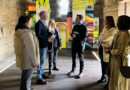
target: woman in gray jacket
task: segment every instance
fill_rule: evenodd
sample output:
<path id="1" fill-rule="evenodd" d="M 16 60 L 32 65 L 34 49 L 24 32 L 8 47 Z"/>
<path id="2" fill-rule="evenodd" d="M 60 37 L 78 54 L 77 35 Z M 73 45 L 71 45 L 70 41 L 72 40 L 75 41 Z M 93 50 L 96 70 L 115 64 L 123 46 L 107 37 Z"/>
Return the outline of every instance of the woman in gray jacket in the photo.
<path id="1" fill-rule="evenodd" d="M 40 61 L 39 54 L 39 44 L 37 38 L 34 33 L 30 30 L 30 17 L 28 16 L 21 16 L 19 19 L 18 23 L 16 27 L 16 31 L 14 37 L 14 45 L 16 57 L 16 61 L 17 67 L 21 69 L 22 70 L 21 81 L 20 86 L 20 90 L 32 90 L 31 87 L 31 80 L 34 68 L 38 66 Z"/>
<path id="2" fill-rule="evenodd" d="M 57 68 L 56 60 L 57 62 L 58 49 L 60 48 L 61 50 L 62 46 L 62 41 L 61 36 L 59 31 L 56 27 L 55 22 L 54 20 L 50 20 L 49 25 L 49 34 L 52 38 L 53 37 L 54 40 L 53 43 L 49 43 L 48 48 L 49 63 L 49 73 L 51 76 L 52 72 L 52 62 L 53 64 L 53 70 L 58 71 L 60 70 Z"/>

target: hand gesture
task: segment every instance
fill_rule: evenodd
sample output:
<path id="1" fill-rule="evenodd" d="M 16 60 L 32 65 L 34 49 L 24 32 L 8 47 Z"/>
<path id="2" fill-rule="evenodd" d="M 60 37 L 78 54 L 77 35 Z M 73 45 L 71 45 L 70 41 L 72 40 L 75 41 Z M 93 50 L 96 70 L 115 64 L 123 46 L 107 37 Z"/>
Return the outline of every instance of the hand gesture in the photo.
<path id="1" fill-rule="evenodd" d="M 72 34 L 72 37 L 75 38 L 76 38 L 76 34 Z"/>
<path id="2" fill-rule="evenodd" d="M 48 42 L 53 43 L 54 39 L 52 36 L 48 38 Z"/>

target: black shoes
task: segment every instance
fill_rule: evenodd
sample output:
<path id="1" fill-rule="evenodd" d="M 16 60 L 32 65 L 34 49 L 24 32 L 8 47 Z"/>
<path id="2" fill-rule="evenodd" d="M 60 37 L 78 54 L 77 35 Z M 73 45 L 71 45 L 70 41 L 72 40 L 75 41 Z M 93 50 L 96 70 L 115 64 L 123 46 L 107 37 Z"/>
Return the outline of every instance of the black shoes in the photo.
<path id="1" fill-rule="evenodd" d="M 107 76 L 102 76 L 100 80 L 97 81 L 97 83 L 105 83 L 107 84 L 103 87 L 107 90 L 108 90 L 108 80 Z"/>
<path id="2" fill-rule="evenodd" d="M 106 79 L 101 79 L 96 82 L 100 83 L 106 82 Z"/>
<path id="3" fill-rule="evenodd" d="M 50 77 L 48 75 L 44 74 L 42 76 L 43 79 L 48 79 Z"/>
<path id="4" fill-rule="evenodd" d="M 48 82 L 41 79 L 39 80 L 37 80 L 37 84 L 40 85 L 46 85 Z"/>
<path id="5" fill-rule="evenodd" d="M 58 71 L 60 70 L 56 67 L 54 67 L 53 70 Z"/>
<path id="6" fill-rule="evenodd" d="M 98 83 L 103 83 L 108 81 L 106 77 L 104 76 L 105 77 L 101 77 L 101 79 L 96 82 Z"/>

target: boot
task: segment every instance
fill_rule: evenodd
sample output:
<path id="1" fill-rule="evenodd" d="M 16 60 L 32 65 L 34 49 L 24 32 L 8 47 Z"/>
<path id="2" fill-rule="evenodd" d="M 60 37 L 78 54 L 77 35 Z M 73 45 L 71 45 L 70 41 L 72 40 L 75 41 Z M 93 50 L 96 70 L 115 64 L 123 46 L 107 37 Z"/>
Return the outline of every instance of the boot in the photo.
<path id="1" fill-rule="evenodd" d="M 56 67 L 54 67 L 53 70 L 58 71 L 60 70 Z"/>
<path id="2" fill-rule="evenodd" d="M 105 75 L 103 75 L 100 80 L 97 81 L 97 83 L 102 83 L 107 82 L 107 79 Z"/>

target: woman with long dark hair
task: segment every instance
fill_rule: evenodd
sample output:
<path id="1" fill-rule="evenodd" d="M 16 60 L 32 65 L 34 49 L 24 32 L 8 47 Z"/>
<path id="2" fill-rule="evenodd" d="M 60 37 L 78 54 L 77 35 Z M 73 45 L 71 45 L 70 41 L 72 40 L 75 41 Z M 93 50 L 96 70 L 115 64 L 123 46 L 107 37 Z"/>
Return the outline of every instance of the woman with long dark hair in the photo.
<path id="1" fill-rule="evenodd" d="M 117 26 L 119 30 L 119 31 L 114 37 L 113 43 L 110 49 L 110 47 L 105 47 L 107 48 L 103 50 L 105 51 L 103 52 L 111 54 L 110 69 L 110 77 L 109 86 L 109 90 L 128 90 L 128 79 L 127 79 L 121 75 L 120 68 L 121 64 L 121 60 L 123 65 L 123 66 L 127 66 L 128 64 L 128 49 L 130 40 L 130 36 L 128 31 L 130 28 L 130 17 L 125 15 L 123 15 L 118 18 Z"/>
<path id="2" fill-rule="evenodd" d="M 104 24 L 105 24 L 104 28 L 99 37 L 99 40 L 101 45 L 100 49 L 102 46 L 102 52 L 101 50 L 102 54 L 101 52 L 102 56 L 101 59 L 102 57 L 101 62 L 102 72 L 102 76 L 100 80 L 99 79 L 98 83 L 107 82 L 108 82 L 108 78 L 109 68 L 109 54 L 107 54 L 104 52 L 103 51 L 105 47 L 110 47 L 112 43 L 112 41 L 114 37 L 114 36 L 117 32 L 118 31 L 115 27 L 115 25 L 114 20 L 112 16 L 106 16 L 105 21 L 104 19 Z"/>
<path id="3" fill-rule="evenodd" d="M 32 90 L 31 87 L 31 80 L 34 68 L 35 67 L 39 65 L 40 58 L 39 57 L 39 46 L 37 38 L 34 33 L 30 30 L 30 24 L 31 26 L 30 17 L 28 16 L 21 16 L 18 21 L 18 23 L 15 29 L 16 33 L 15 31 L 14 40 L 14 45 L 16 57 L 16 61 L 17 67 L 21 69 L 22 70 L 21 81 L 20 86 L 20 90 Z"/>

